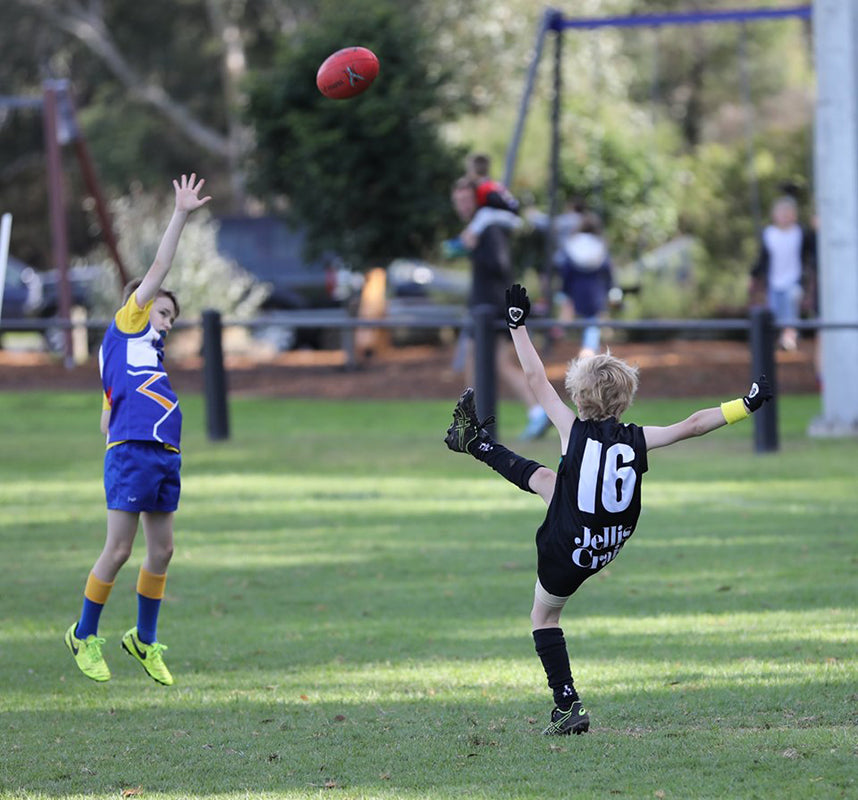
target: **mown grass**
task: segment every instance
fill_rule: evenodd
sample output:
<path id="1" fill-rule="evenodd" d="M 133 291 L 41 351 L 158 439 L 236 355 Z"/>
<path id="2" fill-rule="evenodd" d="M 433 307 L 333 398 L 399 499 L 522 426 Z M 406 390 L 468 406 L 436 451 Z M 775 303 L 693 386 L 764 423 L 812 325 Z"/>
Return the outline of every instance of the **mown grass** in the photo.
<path id="1" fill-rule="evenodd" d="M 543 514 L 539 499 L 520 492 L 468 457 L 451 455 L 441 443 L 452 403 L 349 403 L 233 399 L 231 441 L 212 445 L 205 440 L 201 400 L 183 397 L 186 418 L 182 505 L 160 630 L 177 683 L 170 689 L 153 684 L 119 648 L 119 636 L 135 619 L 134 585 L 143 542 L 121 574 L 101 622 L 114 679 L 102 686 L 82 678 L 62 644 L 62 634 L 78 612 L 84 580 L 103 542 L 104 520 L 97 394 L 0 394 L 0 561 L 6 568 L 0 596 L 0 796 L 7 798 L 101 798 L 133 791 L 143 798 L 451 798 L 640 797 L 707 798 L 852 797 L 858 790 L 856 611 L 856 441 L 808 441 L 803 432 L 818 403 L 814 398 L 781 399 L 782 451 L 753 456 L 748 423 L 651 455 L 639 529 L 617 562 L 583 586 L 563 618 L 577 684 L 594 720 L 589 735 L 569 739 L 540 737 L 551 703 L 529 633 L 528 614 L 534 578 L 533 534 Z M 695 410 L 699 401 L 639 402 L 630 419 L 650 423 L 669 422 Z M 522 448 L 530 456 L 556 464 L 554 440 Z M 515 410 L 503 407 L 510 430 Z"/>

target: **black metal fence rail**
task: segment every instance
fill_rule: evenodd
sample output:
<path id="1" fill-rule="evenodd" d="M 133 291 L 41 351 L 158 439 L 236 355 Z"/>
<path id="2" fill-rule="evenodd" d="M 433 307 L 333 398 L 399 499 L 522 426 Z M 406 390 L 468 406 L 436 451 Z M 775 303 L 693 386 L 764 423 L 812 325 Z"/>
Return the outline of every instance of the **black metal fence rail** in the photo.
<path id="1" fill-rule="evenodd" d="M 225 327 L 241 327 L 251 330 L 273 327 L 341 330 L 343 349 L 346 353 L 346 367 L 357 367 L 354 337 L 356 329 L 454 329 L 470 333 L 474 337 L 476 396 L 479 415 L 484 418 L 496 414 L 497 395 L 495 361 L 496 332 L 506 329 L 493 306 L 475 308 L 472 314 L 431 316 L 404 314 L 376 319 L 358 318 L 332 312 L 286 312 L 261 320 L 223 319 L 218 311 L 204 311 L 201 320 L 178 320 L 174 329 L 203 328 L 204 377 L 208 433 L 211 440 L 227 439 L 229 435 L 226 376 L 223 357 L 222 332 Z M 751 353 L 751 379 L 764 372 L 775 390 L 775 399 L 754 415 L 754 448 L 758 454 L 778 450 L 777 401 L 777 382 L 775 352 L 776 335 L 779 329 L 768 309 L 753 309 L 747 318 L 703 319 L 676 319 L 567 321 L 545 318 L 530 318 L 528 329 L 540 331 L 556 328 L 574 330 L 593 325 L 616 330 L 645 332 L 704 333 L 710 334 L 742 332 L 747 334 Z M 69 321 L 54 319 L 10 319 L 0 321 L 0 332 L 60 330 L 75 329 L 106 330 L 110 320 Z M 807 331 L 858 329 L 858 321 L 798 320 L 790 326 Z"/>
<path id="2" fill-rule="evenodd" d="M 364 328 L 393 329 L 398 328 L 433 329 L 452 328 L 470 331 L 478 324 L 469 316 L 440 316 L 410 315 L 404 314 L 376 319 L 357 318 L 333 314 L 308 316 L 284 312 L 276 317 L 263 320 L 250 320 L 221 318 L 221 328 L 242 327 L 251 330 L 279 326 L 293 328 L 323 328 L 345 330 Z M 526 326 L 532 330 L 542 330 L 554 328 L 581 329 L 592 326 L 631 331 L 675 331 L 718 332 L 751 331 L 751 318 L 695 319 L 660 319 L 626 320 L 609 319 L 588 321 L 582 320 L 567 321 L 549 318 L 531 317 Z M 81 328 L 89 330 L 106 330 L 111 320 L 88 319 L 77 323 L 57 318 L 41 319 L 17 319 L 0 319 L 0 333 L 30 331 L 61 330 Z M 797 320 L 789 325 L 802 331 L 858 329 L 858 321 L 844 322 L 828 322 L 820 320 Z M 173 325 L 174 330 L 201 328 L 204 322 L 200 320 L 179 320 Z M 498 330 L 507 329 L 503 322 L 493 321 L 492 327 Z"/>
<path id="3" fill-rule="evenodd" d="M 776 328 L 771 312 L 766 309 L 753 309 L 748 319 L 696 320 L 651 320 L 629 321 L 606 320 L 595 323 L 602 327 L 632 331 L 717 332 L 748 332 L 752 359 L 750 380 L 762 373 L 767 375 L 775 392 L 775 397 L 754 414 L 754 448 L 757 453 L 773 452 L 779 448 L 777 414 L 777 380 L 775 354 Z M 470 316 L 442 317 L 431 319 L 405 315 L 378 319 L 361 319 L 331 316 L 327 326 L 341 329 L 345 335 L 343 344 L 347 354 L 347 365 L 357 364 L 354 349 L 354 331 L 359 328 L 457 328 L 471 333 L 474 337 L 476 397 L 479 415 L 483 418 L 496 415 L 497 395 L 497 380 L 495 360 L 496 333 L 505 327 L 497 318 L 496 309 L 490 305 L 475 308 Z M 206 405 L 210 439 L 222 439 L 228 436 L 225 372 L 221 352 L 219 315 L 215 312 L 205 312 L 218 318 L 217 322 L 211 321 L 203 328 L 218 340 L 203 343 L 206 365 Z M 527 326 L 535 331 L 558 327 L 570 329 L 582 328 L 591 323 L 579 320 L 566 322 L 550 319 L 534 318 Z M 831 329 L 858 329 L 858 321 L 847 323 L 829 323 L 818 321 L 805 321 L 799 326 L 808 330 Z M 312 321 L 295 314 L 294 325 L 303 324 L 314 327 L 326 327 L 322 319 L 314 315 Z M 253 328 L 253 323 L 229 321 L 223 325 L 243 325 Z M 285 315 L 279 319 L 281 324 L 289 324 Z M 222 420 L 223 426 L 218 428 L 218 420 Z"/>

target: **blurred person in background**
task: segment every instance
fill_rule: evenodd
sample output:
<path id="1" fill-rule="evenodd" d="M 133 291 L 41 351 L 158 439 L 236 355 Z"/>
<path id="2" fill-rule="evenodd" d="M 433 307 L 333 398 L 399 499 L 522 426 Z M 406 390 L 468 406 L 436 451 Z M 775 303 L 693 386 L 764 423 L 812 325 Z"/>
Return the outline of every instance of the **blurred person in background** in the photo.
<path id="1" fill-rule="evenodd" d="M 519 213 L 520 205 L 518 201 L 512 194 L 506 185 L 499 181 L 493 180 L 490 175 L 491 167 L 490 156 L 480 153 L 469 156 L 466 163 L 466 177 L 474 182 L 478 208 L 488 207 Z"/>
<path id="2" fill-rule="evenodd" d="M 802 229 L 798 221 L 798 208 L 796 200 L 791 196 L 785 195 L 778 198 L 772 206 L 771 216 L 772 222 L 763 230 L 758 257 L 752 269 L 750 293 L 752 305 L 760 305 L 764 295 L 766 305 L 772 312 L 776 323 L 781 329 L 779 345 L 784 350 L 791 351 L 797 349 L 798 333 L 793 324 L 799 319 L 801 302 L 804 293 L 803 285 L 808 275 L 808 266 L 815 248 L 815 238 Z"/>
<path id="3" fill-rule="evenodd" d="M 563 213 L 554 218 L 555 245 L 552 257 L 552 268 L 560 276 L 561 282 L 559 318 L 564 321 L 571 321 L 576 317 L 595 322 L 608 308 L 613 279 L 612 267 L 607 244 L 602 234 L 601 220 L 596 213 L 588 210 L 581 198 L 573 198 L 567 204 Z M 601 343 L 601 328 L 597 325 L 588 325 L 583 331 L 579 357 L 596 354 Z M 549 215 L 532 208 L 525 215 L 533 226 L 547 235 L 550 222 Z M 550 284 L 543 287 L 544 295 L 551 297 Z M 561 328 L 554 336 L 562 339 L 563 333 Z"/>
<path id="4" fill-rule="evenodd" d="M 467 306 L 471 313 L 478 307 L 487 305 L 495 308 L 497 320 L 504 320 L 506 312 L 505 290 L 514 278 L 511 257 L 510 240 L 513 232 L 522 224 L 520 218 L 510 210 L 478 205 L 478 186 L 471 176 L 465 175 L 454 184 L 451 195 L 452 204 L 458 216 L 467 225 L 460 238 L 468 253 L 472 268 L 471 286 Z M 501 384 L 527 407 L 527 424 L 521 436 L 523 440 L 536 439 L 545 434 L 551 424 L 546 413 L 536 401 L 521 370 L 508 337 L 499 329 L 496 344 L 496 365 Z M 467 383 L 473 383 L 474 365 L 473 339 L 468 339 L 466 348 L 465 369 Z"/>
<path id="5" fill-rule="evenodd" d="M 570 318 L 574 315 L 593 323 L 607 310 L 609 303 L 609 294 L 613 284 L 612 266 L 606 241 L 602 235 L 602 226 L 598 215 L 592 212 L 584 212 L 578 229 L 560 241 L 560 269 L 563 295 L 566 301 L 561 317 L 565 316 Z M 595 324 L 589 324 L 583 331 L 579 357 L 591 356 L 598 352 L 601 344 L 601 328 Z"/>

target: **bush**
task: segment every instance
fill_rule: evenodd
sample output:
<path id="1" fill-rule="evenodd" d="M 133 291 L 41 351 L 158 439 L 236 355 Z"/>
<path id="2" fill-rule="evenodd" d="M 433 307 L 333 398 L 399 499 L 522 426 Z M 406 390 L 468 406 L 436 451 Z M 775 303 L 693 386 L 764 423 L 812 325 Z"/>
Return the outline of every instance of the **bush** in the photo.
<path id="1" fill-rule="evenodd" d="M 217 225 L 205 208 L 190 215 L 182 234 L 173 264 L 163 286 L 177 295 L 185 319 L 198 317 L 203 310 L 212 308 L 231 318 L 248 319 L 253 317 L 269 293 L 269 288 L 234 263 L 219 254 L 216 243 Z M 112 213 L 121 256 L 131 278 L 143 276 L 151 264 L 172 213 L 172 204 L 138 189 L 112 203 Z M 102 263 L 102 270 L 93 287 L 92 312 L 96 318 L 108 319 L 115 311 L 121 301 L 122 287 L 104 246 L 100 246 L 90 257 L 89 263 Z"/>

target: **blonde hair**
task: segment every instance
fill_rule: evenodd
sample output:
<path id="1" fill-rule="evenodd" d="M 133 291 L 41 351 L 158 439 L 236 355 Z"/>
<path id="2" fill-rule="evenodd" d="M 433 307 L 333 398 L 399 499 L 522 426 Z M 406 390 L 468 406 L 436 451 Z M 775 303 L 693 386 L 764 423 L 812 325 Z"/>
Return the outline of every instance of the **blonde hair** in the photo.
<path id="1" fill-rule="evenodd" d="M 565 379 L 565 387 L 572 401 L 578 409 L 578 416 L 582 419 L 588 419 L 597 421 L 612 418 L 620 419 L 621 415 L 631 406 L 638 387 L 638 369 L 608 353 L 575 359 L 570 362 Z"/>
<path id="2" fill-rule="evenodd" d="M 142 278 L 136 278 L 126 284 L 123 291 L 122 304 L 124 306 L 142 282 Z M 180 311 L 180 306 L 176 296 L 172 291 L 161 288 L 158 291 L 157 296 L 164 296 L 170 299 L 174 305 L 175 313 L 175 317 L 178 318 Z"/>

